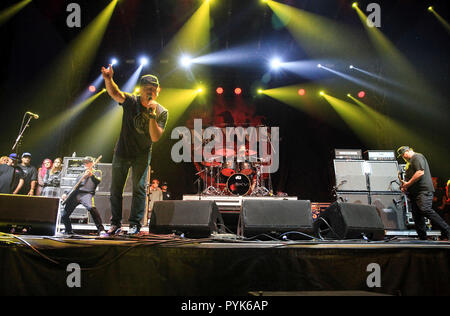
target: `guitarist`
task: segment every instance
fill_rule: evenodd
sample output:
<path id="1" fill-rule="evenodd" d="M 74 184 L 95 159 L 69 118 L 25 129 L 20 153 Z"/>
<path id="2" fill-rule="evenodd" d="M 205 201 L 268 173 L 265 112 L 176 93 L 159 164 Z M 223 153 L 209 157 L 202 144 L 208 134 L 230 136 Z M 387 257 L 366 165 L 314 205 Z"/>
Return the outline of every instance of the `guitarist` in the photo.
<path id="1" fill-rule="evenodd" d="M 69 197 L 65 194 L 61 197 L 65 204 L 65 207 L 61 217 L 62 222 L 65 226 L 65 235 L 73 235 L 73 232 L 70 217 L 73 212 L 78 205 L 81 204 L 89 211 L 93 218 L 98 230 L 99 236 L 103 237 L 107 236 L 99 213 L 95 206 L 94 199 L 95 192 L 102 179 L 102 171 L 94 169 L 95 160 L 91 157 L 85 157 L 83 161 L 85 172 L 79 175 L 76 182 L 80 184 Z"/>
<path id="2" fill-rule="evenodd" d="M 442 235 L 442 239 L 448 239 L 450 236 L 450 227 L 432 208 L 433 197 L 435 192 L 432 180 L 430 169 L 427 160 L 422 154 L 414 152 L 413 149 L 407 146 L 403 146 L 397 150 L 398 154 L 398 158 L 402 157 L 407 163 L 405 177 L 405 181 L 402 181 L 402 191 L 409 194 L 408 195 L 411 201 L 412 212 L 416 230 L 420 239 L 425 241 L 427 238 L 427 234 L 426 230 L 425 217 L 431 221 L 434 227 L 438 227 L 441 231 Z"/>

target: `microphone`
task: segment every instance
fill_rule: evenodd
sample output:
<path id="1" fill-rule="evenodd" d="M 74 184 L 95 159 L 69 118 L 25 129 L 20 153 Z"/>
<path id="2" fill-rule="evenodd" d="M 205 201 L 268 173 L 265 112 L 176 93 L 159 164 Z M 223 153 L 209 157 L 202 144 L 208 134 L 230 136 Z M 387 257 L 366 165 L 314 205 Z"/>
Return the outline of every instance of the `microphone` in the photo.
<path id="1" fill-rule="evenodd" d="M 37 114 L 35 114 L 31 112 L 26 112 L 26 114 L 31 116 L 35 119 L 37 119 L 35 120 L 39 119 L 39 115 Z"/>

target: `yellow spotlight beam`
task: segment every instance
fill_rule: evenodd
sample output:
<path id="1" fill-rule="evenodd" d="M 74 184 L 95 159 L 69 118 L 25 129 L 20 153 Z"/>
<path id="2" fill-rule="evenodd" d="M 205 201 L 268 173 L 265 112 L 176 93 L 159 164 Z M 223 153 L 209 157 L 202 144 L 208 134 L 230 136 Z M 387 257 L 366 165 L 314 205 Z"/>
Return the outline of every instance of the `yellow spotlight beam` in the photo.
<path id="1" fill-rule="evenodd" d="M 86 100 L 74 106 L 68 110 L 63 112 L 58 115 L 49 118 L 41 124 L 42 128 L 38 129 L 37 132 L 30 136 L 32 143 L 47 138 L 52 133 L 54 133 L 65 126 L 71 121 L 72 121 L 84 110 L 90 105 L 94 103 L 98 98 L 106 92 L 104 88 L 103 90 L 92 96 Z"/>
<path id="2" fill-rule="evenodd" d="M 385 62 L 385 68 L 388 76 L 404 83 L 411 88 L 412 91 L 416 91 L 416 94 L 422 98 L 419 103 L 423 104 L 424 101 L 428 104 L 433 101 L 433 96 L 438 95 L 422 78 L 422 77 L 405 57 L 386 36 L 382 33 L 380 29 L 376 27 L 370 27 L 367 22 L 367 17 L 357 5 L 353 7 L 357 13 L 373 45 Z"/>
<path id="3" fill-rule="evenodd" d="M 399 122 L 375 110 L 371 107 L 349 94 L 348 97 L 354 101 L 374 122 L 378 130 L 384 133 L 388 143 L 384 145 L 390 145 L 394 148 L 398 147 L 402 144 L 413 144 L 415 148 L 431 153 L 432 153 L 434 161 L 436 161 L 438 166 L 447 166 L 447 160 L 446 147 L 435 143 L 442 140 L 438 139 L 430 140 L 420 135 L 415 131 L 405 126 Z"/>
<path id="4" fill-rule="evenodd" d="M 23 0 L 18 3 L 11 6 L 5 9 L 0 12 L 0 26 L 1 26 L 11 19 L 13 17 L 32 1 L 33 0 Z"/>
<path id="5" fill-rule="evenodd" d="M 163 88 L 157 101 L 169 110 L 170 115 L 168 124 L 166 128 L 169 131 L 176 125 L 178 121 L 187 110 L 194 101 L 198 95 L 198 89 L 191 89 Z"/>
<path id="6" fill-rule="evenodd" d="M 207 68 L 201 65 L 192 64 L 192 69 L 186 69 L 179 66 L 179 60 L 184 55 L 193 58 L 209 53 L 210 49 L 211 35 L 211 16 L 210 18 L 211 1 L 204 1 L 200 6 L 187 21 L 178 32 L 170 41 L 162 51 L 158 60 L 173 60 L 173 63 L 160 63 L 158 72 L 166 75 L 162 80 L 164 85 L 172 87 L 180 87 L 188 81 L 195 81 L 195 77 L 209 78 L 209 74 Z"/>
<path id="7" fill-rule="evenodd" d="M 363 36 L 358 32 L 324 17 L 273 1 L 265 1 L 282 23 L 309 54 L 310 56 L 316 58 L 334 56 L 353 60 L 362 56 L 371 54 L 370 50 Z M 358 50 L 353 49 L 355 43 L 358 43 Z"/>
<path id="8" fill-rule="evenodd" d="M 78 140 L 75 145 L 74 149 L 78 154 L 85 155 L 92 155 L 94 156 L 112 154 L 112 148 L 114 148 L 114 142 L 116 142 L 119 137 L 121 127 L 123 111 L 122 107 L 115 105 L 102 117 L 100 119 L 93 123 L 91 127 L 87 129 L 77 138 Z"/>
<path id="9" fill-rule="evenodd" d="M 378 145 L 377 135 L 373 132 L 376 131 L 376 125 L 374 121 L 356 105 L 334 97 L 325 93 L 321 94 L 324 98 L 347 124 L 355 133 L 360 139 L 369 145 L 374 146 Z"/>
<path id="10" fill-rule="evenodd" d="M 313 95 L 315 99 L 317 90 L 315 86 L 311 85 L 294 85 L 288 86 L 275 88 L 266 90 L 262 89 L 258 89 L 258 94 L 265 95 L 273 99 L 275 99 L 296 109 L 304 112 L 314 117 L 324 119 L 330 119 L 330 113 L 328 105 L 326 108 L 322 102 L 316 102 L 311 100 L 310 96 Z M 305 89 L 305 96 L 300 96 L 298 93 L 300 89 Z"/>
<path id="11" fill-rule="evenodd" d="M 440 15 L 435 11 L 434 6 L 433 8 L 432 6 L 428 8 L 428 12 L 429 10 L 437 19 L 446 30 L 448 32 L 450 32 L 450 26 L 448 22 Z"/>
<path id="12" fill-rule="evenodd" d="M 32 96 L 34 101 L 43 104 L 42 100 L 45 100 L 46 109 L 58 107 L 62 104 L 66 104 L 71 101 L 66 98 L 71 95 L 75 86 L 76 87 L 83 83 L 88 74 L 91 69 L 92 62 L 101 43 L 106 30 L 115 8 L 118 0 L 112 0 L 109 4 L 82 32 L 68 47 L 55 62 L 49 68 L 47 72 L 37 85 L 36 90 L 36 95 Z"/>

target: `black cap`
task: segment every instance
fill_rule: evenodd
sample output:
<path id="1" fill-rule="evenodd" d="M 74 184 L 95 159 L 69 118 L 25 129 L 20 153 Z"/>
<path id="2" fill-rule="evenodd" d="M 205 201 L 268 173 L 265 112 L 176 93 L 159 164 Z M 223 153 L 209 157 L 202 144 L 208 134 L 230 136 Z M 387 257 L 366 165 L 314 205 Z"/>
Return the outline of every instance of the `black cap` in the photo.
<path id="1" fill-rule="evenodd" d="M 157 87 L 159 87 L 159 81 L 157 77 L 153 75 L 146 75 L 142 77 L 141 76 L 140 82 L 140 86 L 151 85 Z"/>
<path id="2" fill-rule="evenodd" d="M 405 152 L 411 149 L 409 146 L 404 146 L 400 147 L 397 151 L 398 155 L 397 158 L 398 158 L 402 157 Z"/>
<path id="3" fill-rule="evenodd" d="M 83 162 L 84 164 L 88 163 L 92 163 L 96 161 L 95 160 L 93 157 L 88 156 L 84 158 L 83 157 Z"/>

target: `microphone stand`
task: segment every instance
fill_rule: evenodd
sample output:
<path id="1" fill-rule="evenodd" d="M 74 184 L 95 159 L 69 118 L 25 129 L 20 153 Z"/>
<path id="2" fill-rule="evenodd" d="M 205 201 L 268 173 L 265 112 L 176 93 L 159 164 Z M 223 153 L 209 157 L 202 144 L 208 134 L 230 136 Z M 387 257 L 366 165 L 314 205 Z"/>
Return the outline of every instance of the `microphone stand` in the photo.
<path id="1" fill-rule="evenodd" d="M 29 126 L 30 123 L 33 118 L 34 117 L 30 116 L 29 117 L 27 122 L 24 127 L 23 123 L 22 121 L 22 125 L 20 129 L 19 135 L 16 140 L 15 143 L 12 148 L 12 151 L 16 153 L 18 158 L 18 152 L 19 144 L 23 137 L 23 135 L 26 130 Z"/>

